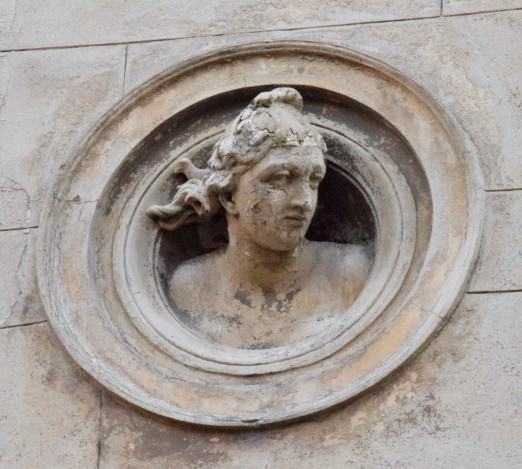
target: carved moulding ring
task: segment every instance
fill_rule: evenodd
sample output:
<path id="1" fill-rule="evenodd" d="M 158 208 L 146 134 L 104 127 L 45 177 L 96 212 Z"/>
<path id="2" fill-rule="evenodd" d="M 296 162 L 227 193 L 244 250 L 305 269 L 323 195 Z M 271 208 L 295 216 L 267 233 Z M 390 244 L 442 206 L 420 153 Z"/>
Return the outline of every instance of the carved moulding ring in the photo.
<path id="1" fill-rule="evenodd" d="M 59 174 L 46 207 L 39 239 L 38 272 L 41 294 L 52 325 L 74 359 L 106 388 L 132 403 L 160 415 L 188 422 L 217 426 L 248 427 L 295 419 L 327 408 L 359 394 L 393 371 L 417 350 L 443 322 L 460 298 L 477 252 L 483 217 L 483 195 L 475 151 L 465 133 L 422 87 L 382 62 L 343 48 L 318 43 L 284 42 L 245 45 L 201 56 L 161 73 L 129 95 L 100 121 Z M 279 86 L 292 86 L 303 94 L 306 112 L 326 141 L 328 170 L 325 189 L 320 193 L 318 215 L 309 235 L 319 240 L 364 241 L 373 251 L 373 266 L 366 285 L 349 311 L 340 311 L 331 324 L 306 339 L 262 348 L 233 347 L 214 342 L 199 330 L 168 300 L 164 286 L 168 274 L 167 257 L 175 263 L 211 248 L 204 241 L 212 229 L 185 232 L 168 238 L 143 216 L 150 203 L 170 198 L 172 165 L 182 156 L 202 165 L 231 117 L 259 92 Z M 333 210 L 327 199 L 337 200 Z"/>

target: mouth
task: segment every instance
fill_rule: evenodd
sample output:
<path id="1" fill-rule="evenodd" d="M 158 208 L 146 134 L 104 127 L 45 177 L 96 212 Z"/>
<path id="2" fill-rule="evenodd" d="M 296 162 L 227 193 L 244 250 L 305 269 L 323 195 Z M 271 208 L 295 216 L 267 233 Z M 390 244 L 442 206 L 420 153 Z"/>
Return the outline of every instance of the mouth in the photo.
<path id="1" fill-rule="evenodd" d="M 284 217 L 284 220 L 289 223 L 293 225 L 301 225 L 307 223 L 308 219 L 305 215 L 289 215 Z"/>

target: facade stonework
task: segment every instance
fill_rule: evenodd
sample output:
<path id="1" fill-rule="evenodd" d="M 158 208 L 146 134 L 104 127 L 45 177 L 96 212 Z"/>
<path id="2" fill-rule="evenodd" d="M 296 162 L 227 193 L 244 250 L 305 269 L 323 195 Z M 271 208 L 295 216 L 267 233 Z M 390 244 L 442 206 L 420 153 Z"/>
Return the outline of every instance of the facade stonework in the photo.
<path id="1" fill-rule="evenodd" d="M 257 2 L 200 1 L 195 9 L 186 2 L 159 2 L 152 10 L 149 3 L 85 2 L 38 4 L 24 0 L 0 6 L 0 255 L 3 262 L 0 308 L 0 468 L 144 468 L 167 467 L 194 468 L 314 468 L 318 467 L 403 468 L 512 468 L 521 467 L 522 350 L 520 308 L 522 301 L 521 207 L 522 87 L 522 1 L 438 0 L 351 2 L 348 6 L 333 2 L 285 2 L 260 8 Z M 312 417 L 266 429 L 227 431 L 180 423 L 135 408 L 103 388 L 73 361 L 51 328 L 39 296 L 36 268 L 37 237 L 44 221 L 39 219 L 53 182 L 90 128 L 123 97 L 158 73 L 202 53 L 248 43 L 286 40 L 323 42 L 355 50 L 384 61 L 419 83 L 456 118 L 476 146 L 484 180 L 485 214 L 483 235 L 477 262 L 462 299 L 442 329 L 408 362 L 362 396 Z"/>

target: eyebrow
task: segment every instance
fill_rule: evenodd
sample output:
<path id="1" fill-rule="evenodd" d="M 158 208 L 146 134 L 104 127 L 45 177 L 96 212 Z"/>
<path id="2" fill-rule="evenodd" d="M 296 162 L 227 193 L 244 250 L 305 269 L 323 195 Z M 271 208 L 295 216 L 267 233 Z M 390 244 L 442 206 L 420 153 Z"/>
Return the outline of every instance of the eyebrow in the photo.
<path id="1" fill-rule="evenodd" d="M 324 174 L 326 173 L 326 169 L 325 165 L 321 165 L 318 164 L 313 166 L 311 173 L 317 172 L 321 172 L 319 173 Z"/>
<path id="2" fill-rule="evenodd" d="M 261 171 L 260 176 L 262 177 L 273 172 L 283 170 L 294 171 L 299 168 L 298 167 L 297 165 L 293 164 L 294 165 L 290 165 L 287 163 L 277 162 L 269 164 L 266 168 L 265 168 Z"/>
<path id="3" fill-rule="evenodd" d="M 274 162 L 262 170 L 259 177 L 263 177 L 277 171 L 283 170 L 287 170 L 293 172 L 298 172 L 300 168 L 299 164 L 292 163 Z M 316 164 L 311 169 L 310 173 L 319 173 L 324 176 L 326 172 L 326 168 L 324 165 Z"/>

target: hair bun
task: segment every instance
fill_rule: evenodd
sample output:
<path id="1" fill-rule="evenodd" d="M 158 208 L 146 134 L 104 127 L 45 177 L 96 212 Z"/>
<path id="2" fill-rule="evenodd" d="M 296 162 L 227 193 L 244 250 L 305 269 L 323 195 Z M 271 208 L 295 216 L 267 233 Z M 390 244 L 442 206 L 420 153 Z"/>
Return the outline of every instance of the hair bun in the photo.
<path id="1" fill-rule="evenodd" d="M 291 105 L 301 111 L 303 108 L 303 99 L 300 93 L 293 88 L 287 87 L 280 87 L 269 91 L 258 94 L 252 101 L 249 107 L 251 106 L 258 107 L 268 107 L 274 103 L 282 103 Z"/>

